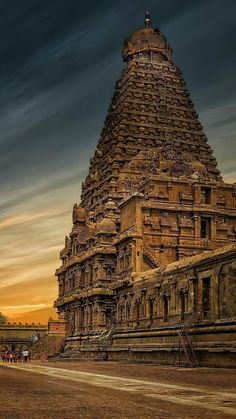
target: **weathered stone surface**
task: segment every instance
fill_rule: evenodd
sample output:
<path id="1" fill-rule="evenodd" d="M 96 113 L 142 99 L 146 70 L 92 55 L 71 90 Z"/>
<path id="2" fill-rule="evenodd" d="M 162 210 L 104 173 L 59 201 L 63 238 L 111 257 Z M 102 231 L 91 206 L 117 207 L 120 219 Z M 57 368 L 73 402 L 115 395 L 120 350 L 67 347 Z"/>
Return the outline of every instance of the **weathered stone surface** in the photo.
<path id="1" fill-rule="evenodd" d="M 32 324 L 24 323 L 26 324 L 18 323 L 9 323 L 0 325 L 0 351 L 6 348 L 9 350 L 14 350 L 18 351 L 24 347 L 28 347 L 32 345 L 33 342 L 32 337 L 36 334 L 41 338 L 47 334 L 48 329 L 47 325 L 36 324 Z"/>
<path id="2" fill-rule="evenodd" d="M 142 341 L 150 328 L 182 321 L 195 310 L 200 311 L 205 323 L 236 316 L 235 307 L 235 276 L 232 259 L 235 255 L 235 247 L 220 249 L 235 241 L 236 231 L 236 186 L 224 183 L 217 168 L 217 164 L 197 116 L 180 71 L 172 61 L 172 52 L 164 35 L 145 19 L 145 27 L 134 32 L 124 43 L 123 56 L 126 67 L 116 85 L 115 90 L 94 156 L 91 161 L 88 175 L 83 184 L 80 205 L 74 204 L 72 230 L 60 255 L 63 264 L 56 272 L 59 285 L 59 296 L 54 305 L 66 316 L 68 341 L 82 351 L 87 340 L 118 328 L 124 333 L 131 328 L 143 327 Z M 213 251 L 209 258 L 214 261 L 208 271 L 204 270 L 208 260 L 204 251 Z M 217 265 L 222 258 L 225 265 Z M 200 267 L 198 275 L 195 265 Z"/>

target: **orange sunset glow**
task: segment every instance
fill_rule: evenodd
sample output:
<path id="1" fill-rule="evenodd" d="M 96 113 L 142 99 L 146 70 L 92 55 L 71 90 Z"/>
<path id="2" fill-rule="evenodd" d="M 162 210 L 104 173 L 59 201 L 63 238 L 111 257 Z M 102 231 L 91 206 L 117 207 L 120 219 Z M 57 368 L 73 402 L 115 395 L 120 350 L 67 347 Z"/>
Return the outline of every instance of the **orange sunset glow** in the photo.
<path id="1" fill-rule="evenodd" d="M 0 172 L 0 223 L 1 245 L 0 274 L 0 312 L 4 313 L 11 322 L 37 322 L 46 323 L 49 317 L 58 315 L 52 305 L 58 293 L 55 271 L 61 264 L 59 254 L 64 245 L 64 238 L 71 230 L 73 205 L 80 202 L 81 185 L 87 174 L 90 159 L 93 155 L 116 81 L 120 75 L 123 64 L 120 55 L 124 34 L 130 34 L 130 28 L 138 28 L 146 4 L 132 1 L 121 7 L 120 2 L 107 2 L 105 7 L 99 4 L 86 7 L 80 2 L 67 11 L 67 2 L 55 5 L 55 10 L 48 8 L 47 2 L 37 2 L 36 10 L 27 10 L 26 17 L 22 16 L 20 7 L 16 6 L 6 25 L 0 25 L 1 39 L 5 40 L 0 46 L 1 69 L 0 126 Z M 236 110 L 235 93 L 236 61 L 232 59 L 233 50 L 232 46 L 233 32 L 227 29 L 233 27 L 233 14 L 219 6 L 206 12 L 206 4 L 196 4 L 192 9 L 186 4 L 180 10 L 162 7 L 151 1 L 153 15 L 158 17 L 158 24 L 166 35 L 175 53 L 174 60 L 181 68 L 193 101 L 225 182 L 236 183 L 235 155 Z"/>

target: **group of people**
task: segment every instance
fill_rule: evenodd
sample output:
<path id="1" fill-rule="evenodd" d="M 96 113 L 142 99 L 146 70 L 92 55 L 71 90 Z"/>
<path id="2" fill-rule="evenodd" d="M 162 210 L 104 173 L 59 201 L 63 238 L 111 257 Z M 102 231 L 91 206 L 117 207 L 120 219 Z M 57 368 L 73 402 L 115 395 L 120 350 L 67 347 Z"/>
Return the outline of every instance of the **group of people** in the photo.
<path id="1" fill-rule="evenodd" d="M 19 361 L 27 362 L 30 361 L 30 353 L 28 349 L 24 349 L 23 351 L 13 351 L 5 350 L 1 351 L 1 357 L 3 362 L 10 363 L 16 363 Z"/>

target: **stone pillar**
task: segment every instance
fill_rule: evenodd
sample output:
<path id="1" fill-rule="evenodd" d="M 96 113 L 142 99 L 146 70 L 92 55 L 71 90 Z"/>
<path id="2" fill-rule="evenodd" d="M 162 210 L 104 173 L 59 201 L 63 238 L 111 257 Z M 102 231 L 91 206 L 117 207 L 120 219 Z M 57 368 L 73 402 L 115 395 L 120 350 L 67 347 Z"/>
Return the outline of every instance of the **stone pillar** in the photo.
<path id="1" fill-rule="evenodd" d="M 201 204 L 201 190 L 199 186 L 198 185 L 194 185 L 193 188 L 194 200 L 194 204 L 197 205 Z"/>
<path id="2" fill-rule="evenodd" d="M 75 314 L 75 334 L 79 334 L 78 333 L 80 329 L 80 308 L 78 306 L 74 308 L 75 312 L 74 310 Z"/>
<path id="3" fill-rule="evenodd" d="M 167 186 L 167 191 L 169 198 L 169 200 L 170 202 L 175 201 L 173 194 L 173 187 L 171 183 L 169 182 Z"/>
<path id="4" fill-rule="evenodd" d="M 189 312 L 193 312 L 195 309 L 194 305 L 195 295 L 194 296 L 195 291 L 194 284 L 195 278 L 191 278 L 188 282 L 189 293 L 188 294 L 188 308 L 187 308 Z"/>
<path id="5" fill-rule="evenodd" d="M 160 291 L 161 287 L 159 284 L 156 288 L 155 286 L 156 290 L 156 300 L 155 298 L 156 306 L 156 314 L 157 316 L 161 316 L 161 300 Z"/>
<path id="6" fill-rule="evenodd" d="M 69 313 L 69 328 L 68 333 L 69 331 L 69 336 L 73 335 L 75 331 L 75 313 L 73 309 L 71 309 L 71 311 Z"/>
<path id="7" fill-rule="evenodd" d="M 211 205 L 216 206 L 217 200 L 217 188 L 212 188 L 211 204 Z"/>
<path id="8" fill-rule="evenodd" d="M 171 283 L 170 291 L 171 295 L 170 306 L 170 310 L 171 314 L 176 314 L 177 306 L 177 295 L 176 282 L 172 282 L 174 283 Z"/>
<path id="9" fill-rule="evenodd" d="M 138 199 L 136 201 L 136 209 L 135 213 L 136 221 L 136 229 L 138 233 L 142 234 L 143 225 L 142 220 L 142 203 L 143 197 L 137 197 Z"/>
<path id="10" fill-rule="evenodd" d="M 95 329 L 97 329 L 98 323 L 98 308 L 97 301 L 95 301 L 93 307 L 93 324 Z"/>
<path id="11" fill-rule="evenodd" d="M 100 260 L 98 265 L 97 266 L 97 280 L 106 280 L 106 271 L 103 267 L 103 263 L 102 265 L 103 261 L 101 260 Z"/>
<path id="12" fill-rule="evenodd" d="M 83 305 L 79 307 L 79 328 L 81 332 L 83 330 L 85 325 L 84 323 L 85 319 L 84 307 Z"/>
<path id="13" fill-rule="evenodd" d="M 88 305 L 86 304 L 84 308 L 84 324 L 86 330 L 88 327 Z"/>
<path id="14" fill-rule="evenodd" d="M 89 306 L 89 326 L 92 327 L 93 325 L 93 306 L 92 302 Z"/>
<path id="15" fill-rule="evenodd" d="M 200 312 L 203 313 L 203 309 L 202 302 L 203 295 L 202 293 L 203 289 L 202 278 L 199 278 L 198 281 L 198 307 Z"/>
<path id="16" fill-rule="evenodd" d="M 105 314 L 103 310 L 103 303 L 99 302 L 97 302 L 97 320 L 98 324 L 97 322 L 98 327 L 105 327 L 106 325 Z"/>
<path id="17" fill-rule="evenodd" d="M 195 238 L 199 238 L 200 240 L 201 234 L 201 228 L 200 217 L 196 215 L 195 214 L 193 218 L 194 222 L 194 232 Z"/>
<path id="18" fill-rule="evenodd" d="M 81 285 L 81 271 L 79 268 L 76 273 L 75 280 L 75 287 L 76 289 L 80 287 Z"/>
<path id="19" fill-rule="evenodd" d="M 218 294 L 219 296 L 218 289 L 218 281 L 219 283 L 218 275 L 215 274 L 215 271 L 214 273 L 211 277 L 211 285 L 210 289 L 211 297 L 210 295 L 211 301 L 211 319 L 213 320 L 217 320 L 215 319 L 219 318 L 219 309 Z"/>
<path id="20" fill-rule="evenodd" d="M 212 218 L 211 221 L 211 239 L 212 239 L 216 238 L 217 234 L 217 218 L 215 217 L 216 218 Z"/>
<path id="21" fill-rule="evenodd" d="M 175 313 L 175 284 L 171 284 L 170 287 L 169 304 L 169 313 L 170 315 L 174 315 Z"/>
<path id="22" fill-rule="evenodd" d="M 188 289 L 185 293 L 184 291 L 185 306 L 185 312 L 189 312 L 189 291 Z"/>
<path id="23" fill-rule="evenodd" d="M 149 321 L 150 321 L 151 310 L 152 300 L 151 298 L 147 298 L 146 301 L 146 311 L 145 309 L 146 314 L 145 318 Z M 153 312 L 152 315 L 153 317 Z"/>
<path id="24" fill-rule="evenodd" d="M 135 272 L 142 272 L 143 270 L 143 240 L 141 239 L 136 239 L 136 244 L 135 249 L 136 247 L 135 258 Z"/>

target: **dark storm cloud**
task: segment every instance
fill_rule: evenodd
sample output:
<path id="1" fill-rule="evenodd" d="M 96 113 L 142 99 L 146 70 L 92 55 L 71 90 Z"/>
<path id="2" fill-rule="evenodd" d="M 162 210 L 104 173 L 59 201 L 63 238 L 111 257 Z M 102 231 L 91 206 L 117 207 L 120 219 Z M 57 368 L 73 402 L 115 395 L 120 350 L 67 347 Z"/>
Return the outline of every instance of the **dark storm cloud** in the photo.
<path id="1" fill-rule="evenodd" d="M 39 276 L 51 278 L 57 261 L 58 248 L 63 245 L 63 236 L 70 229 L 72 204 L 79 201 L 80 185 L 86 174 L 88 163 L 99 137 L 116 81 L 122 69 L 121 51 L 123 39 L 135 29 L 142 26 L 144 13 L 147 2 L 151 10 L 153 22 L 165 33 L 174 51 L 174 59 L 182 71 L 208 137 L 227 180 L 236 181 L 235 160 L 236 103 L 235 97 L 236 85 L 236 39 L 235 35 L 236 13 L 236 0 L 148 0 L 122 0 L 114 2 L 104 0 L 85 2 L 77 0 L 1 0 L 0 5 L 0 185 L 1 194 L 0 211 L 0 223 L 3 252 L 1 266 L 0 287 L 26 280 L 38 280 Z M 51 285 L 55 290 L 56 283 L 52 281 Z"/>

